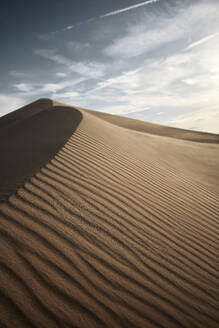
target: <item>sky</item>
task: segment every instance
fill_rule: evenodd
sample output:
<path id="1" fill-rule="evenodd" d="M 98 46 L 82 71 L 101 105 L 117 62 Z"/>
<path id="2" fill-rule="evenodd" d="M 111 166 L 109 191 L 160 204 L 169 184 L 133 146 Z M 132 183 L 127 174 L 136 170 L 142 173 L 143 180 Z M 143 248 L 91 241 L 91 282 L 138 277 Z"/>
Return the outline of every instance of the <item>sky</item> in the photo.
<path id="1" fill-rule="evenodd" d="M 62 0 L 14 1 L 8 0 L 0 3 L 0 117 L 39 98 L 48 98 L 72 105 L 180 128 L 219 133 L 219 0 L 150 0 L 146 1 L 128 0 Z"/>

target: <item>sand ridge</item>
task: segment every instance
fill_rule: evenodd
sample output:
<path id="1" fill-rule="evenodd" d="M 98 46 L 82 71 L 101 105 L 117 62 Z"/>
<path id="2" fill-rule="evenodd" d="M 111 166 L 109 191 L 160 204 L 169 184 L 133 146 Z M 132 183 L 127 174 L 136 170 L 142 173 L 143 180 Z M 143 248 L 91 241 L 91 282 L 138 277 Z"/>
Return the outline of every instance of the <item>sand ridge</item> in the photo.
<path id="1" fill-rule="evenodd" d="M 1 178 L 0 201 L 4 200 L 21 186 L 32 176 L 50 161 L 69 139 L 80 122 L 82 118 L 82 114 L 77 110 L 63 106 L 54 106 L 52 100 L 42 99 L 0 118 L 0 153 L 2 154 L 1 163 Z"/>
<path id="2" fill-rule="evenodd" d="M 17 187 L 11 178 L 9 191 L 0 186 L 6 196 L 0 203 L 0 327 L 167 327 L 218 327 L 218 265 L 219 163 L 218 135 L 182 131 L 127 119 L 94 112 L 78 108 L 72 109 L 68 106 L 47 100 L 40 100 L 26 107 L 27 116 L 22 109 L 16 112 L 16 117 L 0 118 L 0 127 L 4 127 L 3 135 L 17 121 L 17 130 L 24 120 L 29 123 L 29 130 L 24 129 L 26 137 L 34 132 L 33 127 L 37 126 L 34 112 L 41 108 L 37 115 L 41 117 L 49 104 L 49 115 L 42 119 L 48 127 L 52 121 L 56 128 L 62 121 L 65 127 L 71 114 L 75 124 L 72 130 L 64 128 L 56 142 L 56 149 L 48 142 L 49 156 L 39 152 L 43 158 L 28 171 L 23 161 L 24 170 L 16 173 L 21 182 Z M 7 165 L 19 155 L 15 152 L 8 160 Z M 65 114 L 54 114 L 59 110 Z M 55 128 L 50 135 L 55 136 Z M 26 150 L 20 147 L 20 153 Z"/>

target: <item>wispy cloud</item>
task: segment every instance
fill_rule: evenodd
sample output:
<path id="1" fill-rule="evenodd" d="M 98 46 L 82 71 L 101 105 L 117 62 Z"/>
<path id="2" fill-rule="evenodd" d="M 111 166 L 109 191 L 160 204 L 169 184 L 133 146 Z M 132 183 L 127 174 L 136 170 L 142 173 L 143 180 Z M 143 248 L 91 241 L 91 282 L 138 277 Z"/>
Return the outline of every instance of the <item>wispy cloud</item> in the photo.
<path id="1" fill-rule="evenodd" d="M 88 99 L 95 99 L 97 103 L 102 104 L 102 110 L 124 115 L 124 113 L 132 114 L 131 117 L 135 118 L 134 112 L 136 112 L 136 118 L 139 117 L 138 112 L 141 111 L 141 119 L 183 127 L 188 128 L 196 127 L 197 130 L 205 130 L 205 125 L 209 132 L 212 124 L 212 132 L 218 132 L 219 120 L 218 107 L 214 105 L 218 103 L 219 71 L 219 59 L 218 55 L 219 48 L 219 44 L 214 42 L 210 43 L 202 42 L 202 47 L 192 47 L 191 51 L 185 52 L 181 42 L 174 49 L 175 51 L 168 56 L 158 56 L 158 58 L 148 58 L 140 61 L 140 69 L 128 70 L 116 76 L 112 76 L 104 81 L 99 82 L 96 87 L 88 93 Z M 203 15 L 204 7 L 193 7 L 189 14 L 189 9 L 185 12 L 181 12 L 184 18 L 178 15 L 178 19 L 183 21 L 186 15 L 190 18 L 190 26 L 194 26 L 198 18 Z M 182 29 L 182 34 L 177 34 L 183 38 L 185 44 L 187 37 L 187 29 Z M 112 103 L 110 108 L 110 98 L 116 103 Z M 129 64 L 132 59 L 126 59 Z M 169 43 L 167 40 L 165 46 L 167 47 Z M 194 34 L 197 40 L 198 33 Z M 210 35 L 216 37 L 216 33 Z M 212 10 L 209 7 L 208 13 Z M 149 111 L 144 110 L 149 107 Z M 208 114 L 204 114 L 205 109 Z M 201 107 L 202 111 L 198 112 Z M 209 112 L 208 108 L 212 108 Z M 213 121 L 210 117 L 214 117 Z"/>
<path id="2" fill-rule="evenodd" d="M 74 28 L 74 25 L 70 25 L 62 29 L 62 31 L 68 31 Z"/>
<path id="3" fill-rule="evenodd" d="M 104 18 L 110 16 L 116 15 L 124 12 L 136 9 L 140 7 L 148 5 L 154 3 L 161 1 L 159 0 L 147 0 L 149 1 L 145 1 L 128 7 L 113 11 L 105 14 L 101 16 L 100 17 L 100 18 Z"/>
<path id="4" fill-rule="evenodd" d="M 186 48 L 185 49 L 185 50 L 189 50 L 201 45 L 218 36 L 219 36 L 219 32 L 212 34 L 197 41 L 191 44 Z"/>
<path id="5" fill-rule="evenodd" d="M 85 76 L 88 78 L 90 78 L 94 79 L 102 77 L 104 74 L 105 66 L 101 64 L 93 62 L 81 62 L 73 61 L 70 59 L 62 55 L 58 54 L 56 50 L 52 49 L 38 49 L 34 51 L 36 55 L 38 55 L 49 60 L 54 62 L 65 66 L 70 70 L 80 75 Z"/>
<path id="6" fill-rule="evenodd" d="M 58 72 L 57 71 L 56 76 L 63 77 L 67 77 L 67 74 L 62 72 Z"/>
<path id="7" fill-rule="evenodd" d="M 89 49 L 90 44 L 87 42 L 85 43 L 77 41 L 69 41 L 67 45 L 68 50 L 72 52 L 79 53 L 80 55 L 80 52 L 86 50 L 88 47 Z"/>
<path id="8" fill-rule="evenodd" d="M 71 60 L 61 55 L 57 54 L 57 50 L 55 49 L 37 49 L 33 51 L 35 54 L 52 61 L 66 66 L 70 66 L 72 62 Z"/>
<path id="9" fill-rule="evenodd" d="M 17 77 L 15 78 L 19 77 L 17 78 L 21 77 L 24 77 L 25 75 L 25 73 L 17 71 L 10 71 L 8 74 L 13 77 Z"/>
<path id="10" fill-rule="evenodd" d="M 75 98 L 81 95 L 77 92 L 71 91 L 67 91 L 69 92 L 66 92 L 59 94 L 56 95 L 57 100 L 58 99 L 62 98 L 61 99 L 65 98 L 70 99 Z"/>
<path id="11" fill-rule="evenodd" d="M 163 15 L 163 12 L 157 12 L 157 23 L 154 27 L 150 27 L 145 21 L 134 25 L 130 24 L 125 35 L 121 37 L 121 36 L 103 49 L 103 54 L 107 56 L 127 59 L 148 53 L 154 50 L 165 46 L 166 44 L 176 42 L 190 38 L 191 31 L 196 31 L 198 25 L 201 31 L 204 27 L 200 25 L 200 21 L 209 15 L 209 18 L 215 10 L 213 6 L 209 6 L 205 4 L 200 4 L 198 5 L 192 5 L 181 10 L 175 15 L 171 17 L 170 15 Z M 195 43 L 192 47 L 196 47 Z"/>
<path id="12" fill-rule="evenodd" d="M 15 84 L 14 87 L 18 90 L 24 92 L 28 92 L 32 90 L 32 85 L 25 83 L 17 83 L 19 84 Z"/>
<path id="13" fill-rule="evenodd" d="M 67 88 L 73 88 L 87 79 L 83 77 L 78 77 L 80 78 L 71 79 L 67 79 L 60 81 L 52 83 L 25 83 L 15 84 L 13 85 L 16 90 L 17 91 L 24 96 L 25 94 L 29 96 L 40 96 L 43 94 L 52 95 L 56 94 L 61 91 L 66 89 Z"/>

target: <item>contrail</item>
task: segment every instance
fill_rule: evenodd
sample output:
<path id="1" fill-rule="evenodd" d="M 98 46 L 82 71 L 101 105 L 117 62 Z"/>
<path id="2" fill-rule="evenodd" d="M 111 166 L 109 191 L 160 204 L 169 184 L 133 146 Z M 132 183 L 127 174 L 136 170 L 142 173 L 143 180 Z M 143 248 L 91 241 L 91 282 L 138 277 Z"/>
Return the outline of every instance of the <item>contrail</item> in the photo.
<path id="1" fill-rule="evenodd" d="M 196 47 L 204 43 L 205 43 L 211 39 L 214 38 L 219 35 L 219 32 L 216 33 L 211 35 L 210 35 L 201 39 L 196 42 L 193 43 L 188 46 L 185 50 L 188 50 Z"/>
<path id="2" fill-rule="evenodd" d="M 65 32 L 63 31 L 67 31 L 79 26 L 84 24 L 89 23 L 94 20 L 95 20 L 94 16 L 93 18 L 91 18 L 81 22 L 79 22 L 73 25 L 70 25 L 66 27 L 59 31 Z"/>
<path id="3" fill-rule="evenodd" d="M 119 14 L 126 11 L 133 10 L 140 7 L 154 3 L 161 1 L 159 0 L 148 0 L 143 2 L 124 8 L 114 11 L 107 13 L 98 17 L 93 17 L 84 21 L 76 23 L 77 24 L 70 25 L 60 30 L 46 34 L 45 34 L 45 38 L 47 35 L 51 34 L 54 34 L 62 32 L 65 32 L 74 29 L 74 28 L 84 24 L 89 23 L 95 20 L 111 16 Z M 43 38 L 44 37 L 42 34 L 41 38 Z"/>
<path id="4" fill-rule="evenodd" d="M 145 1 L 141 3 L 135 4 L 137 5 L 134 5 L 121 9 L 107 13 L 99 17 L 102 18 L 115 15 L 119 14 L 123 12 L 135 9 L 149 4 L 155 3 L 161 0 L 147 0 L 149 1 Z"/>

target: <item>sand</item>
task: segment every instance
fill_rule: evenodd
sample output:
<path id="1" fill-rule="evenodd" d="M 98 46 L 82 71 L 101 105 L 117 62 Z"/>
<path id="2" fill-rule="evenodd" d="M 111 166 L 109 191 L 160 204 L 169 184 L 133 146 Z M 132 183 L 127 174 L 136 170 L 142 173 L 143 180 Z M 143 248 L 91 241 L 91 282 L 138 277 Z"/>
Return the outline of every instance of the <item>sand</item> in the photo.
<path id="1" fill-rule="evenodd" d="M 142 328 L 163 327 L 218 327 L 219 283 L 218 267 L 219 169 L 219 135 L 177 129 L 68 106 L 46 99 L 41 99 L 0 119 L 0 328 L 97 327 L 137 327 Z"/>

